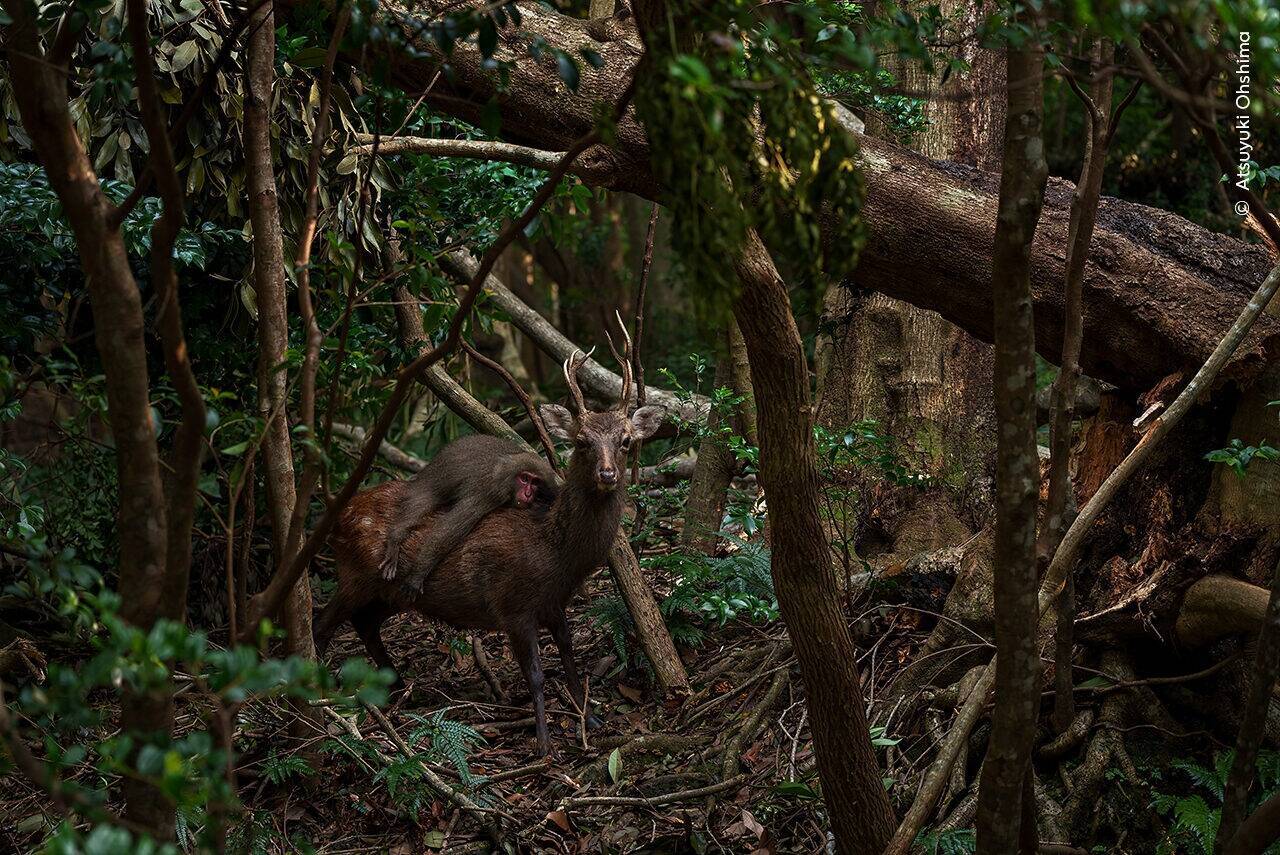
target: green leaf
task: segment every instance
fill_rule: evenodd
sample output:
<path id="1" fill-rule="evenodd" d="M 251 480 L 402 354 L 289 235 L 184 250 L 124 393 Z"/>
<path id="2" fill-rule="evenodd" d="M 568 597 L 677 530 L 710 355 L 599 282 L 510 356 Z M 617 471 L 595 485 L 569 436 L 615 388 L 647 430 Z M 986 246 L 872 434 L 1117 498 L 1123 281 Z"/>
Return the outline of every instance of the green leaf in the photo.
<path id="1" fill-rule="evenodd" d="M 319 47 L 310 47 L 302 50 L 293 55 L 290 60 L 294 65 L 300 68 L 307 69 L 322 67 L 326 60 L 327 52 L 325 48 Z"/>
<path id="2" fill-rule="evenodd" d="M 608 760 L 608 772 L 612 780 L 616 783 L 620 781 L 622 768 L 622 759 L 619 747 L 615 748 L 611 753 Z"/>
<path id="3" fill-rule="evenodd" d="M 358 154 L 353 152 L 344 157 L 337 166 L 335 170 L 337 174 L 344 175 L 354 173 L 356 169 L 358 160 Z"/>
<path id="4" fill-rule="evenodd" d="M 170 62 L 170 69 L 172 73 L 180 72 L 193 62 L 198 54 L 199 50 L 197 43 L 193 40 L 188 40 L 177 47 L 172 56 Z"/>

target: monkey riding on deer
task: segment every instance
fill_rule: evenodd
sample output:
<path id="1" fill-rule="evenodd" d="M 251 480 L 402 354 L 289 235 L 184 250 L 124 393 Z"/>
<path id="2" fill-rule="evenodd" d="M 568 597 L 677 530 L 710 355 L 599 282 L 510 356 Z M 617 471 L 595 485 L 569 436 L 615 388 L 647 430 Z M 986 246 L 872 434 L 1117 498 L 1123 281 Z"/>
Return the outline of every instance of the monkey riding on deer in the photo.
<path id="1" fill-rule="evenodd" d="M 377 666 L 395 669 L 380 636 L 381 626 L 391 615 L 413 611 L 460 629 L 504 631 L 532 694 L 539 755 L 548 754 L 551 746 L 545 718 L 544 681 L 538 634 L 545 627 L 557 644 L 570 696 L 583 708 L 586 701 L 574 656 L 565 607 L 588 576 L 606 561 L 620 524 L 625 501 L 623 473 L 631 444 L 653 435 L 665 417 L 662 407 L 642 406 L 629 416 L 633 385 L 629 356 L 631 343 L 624 327 L 624 349 L 621 355 L 609 344 L 622 369 L 622 396 L 615 409 L 589 411 L 575 375 L 589 356 L 576 350 L 562 366 L 575 412 L 558 405 L 543 405 L 540 410 L 550 433 L 573 444 L 574 450 L 558 492 L 546 473 L 515 461 L 523 451 L 502 439 L 506 454 L 488 453 L 484 467 L 477 466 L 467 479 L 467 453 L 435 475 L 421 474 L 426 484 L 392 481 L 356 494 L 344 511 L 332 539 L 336 560 L 337 590 L 315 624 L 317 649 L 323 653 L 337 627 L 349 619 Z M 395 528 L 403 528 L 401 544 L 390 543 Z M 543 479 L 539 486 L 521 478 L 521 473 Z M 432 497 L 413 496 L 425 488 Z M 401 552 L 410 560 L 396 563 Z"/>

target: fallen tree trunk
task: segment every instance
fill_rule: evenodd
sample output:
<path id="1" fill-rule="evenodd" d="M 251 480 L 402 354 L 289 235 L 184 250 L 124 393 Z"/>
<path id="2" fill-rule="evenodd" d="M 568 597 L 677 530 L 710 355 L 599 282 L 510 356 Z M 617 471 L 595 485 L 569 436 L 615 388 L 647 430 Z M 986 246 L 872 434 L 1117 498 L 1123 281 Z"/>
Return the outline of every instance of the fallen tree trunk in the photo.
<path id="1" fill-rule="evenodd" d="M 1212 233 L 1168 212 L 1112 199 L 1103 199 L 1084 280 L 1085 326 L 1082 371 L 1127 389 L 1146 389 L 1172 372 L 1202 365 L 1270 266 L 1264 249 Z M 862 137 L 862 166 L 868 187 L 865 214 L 869 230 L 858 273 L 859 285 L 934 311 L 981 339 L 991 340 L 991 253 L 998 175 L 928 159 L 883 141 Z M 513 63 L 509 84 L 498 94 L 496 79 L 473 44 L 458 44 L 449 56 L 450 75 L 437 81 L 426 98 L 435 108 L 477 122 L 493 97 L 501 103 L 502 135 L 509 140 L 545 150 L 562 150 L 594 125 L 593 103 L 616 100 L 641 49 L 633 35 L 597 42 L 585 20 L 570 18 L 528 1 L 519 3 L 522 26 L 503 30 L 496 57 Z M 1037 347 L 1051 359 L 1060 355 L 1064 315 L 1062 296 L 1072 183 L 1050 180 L 1031 258 Z M 662 194 L 649 168 L 648 144 L 643 130 L 630 110 L 620 123 L 612 146 L 594 145 L 580 156 L 574 171 L 586 181 L 658 200 Z M 1238 351 L 1225 376 L 1250 376 L 1280 349 L 1280 321 L 1264 317 Z M 566 90 L 549 50 L 536 62 L 527 49 L 536 38 L 573 56 L 587 46 L 605 60 L 600 70 L 584 66 L 576 93 Z M 394 77 L 409 93 L 426 91 L 439 67 L 432 46 L 418 39 L 419 55 L 391 57 Z M 446 0 L 422 0 L 412 10 L 423 19 L 442 15 L 451 4 Z M 421 27 L 401 11 L 406 36 L 412 39 Z"/>

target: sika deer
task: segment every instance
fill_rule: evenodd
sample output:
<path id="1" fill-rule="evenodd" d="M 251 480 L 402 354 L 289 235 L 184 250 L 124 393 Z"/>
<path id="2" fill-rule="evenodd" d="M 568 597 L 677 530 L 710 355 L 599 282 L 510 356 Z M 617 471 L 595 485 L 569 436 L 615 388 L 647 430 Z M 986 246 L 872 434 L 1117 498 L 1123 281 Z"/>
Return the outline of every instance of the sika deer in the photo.
<path id="1" fill-rule="evenodd" d="M 544 405 L 541 411 L 550 431 L 576 446 L 561 489 L 548 509 L 503 507 L 484 517 L 458 547 L 445 556 L 419 593 L 408 592 L 399 583 L 383 581 L 379 568 L 388 530 L 406 493 L 405 481 L 389 482 L 356 495 L 345 510 L 334 536 L 338 588 L 316 625 L 317 649 L 323 652 L 337 626 L 349 618 L 374 662 L 381 667 L 395 668 L 379 636 L 382 623 L 391 615 L 413 610 L 461 629 L 502 630 L 507 636 L 532 693 L 539 755 L 548 754 L 550 743 L 545 720 L 543 674 L 539 652 L 538 629 L 549 629 L 558 647 L 571 696 L 578 702 L 586 701 L 576 667 L 565 609 L 570 599 L 591 572 L 605 562 L 619 527 L 624 504 L 623 475 L 630 443 L 650 437 L 664 419 L 661 407 L 641 407 L 628 418 L 632 381 L 627 352 L 619 358 L 623 374 L 623 394 L 618 408 L 604 412 L 588 411 L 575 376 L 587 356 L 575 351 L 563 368 L 577 410 L 576 415 L 557 405 Z M 403 547 L 414 555 L 430 527 L 430 521 L 411 532 Z"/>

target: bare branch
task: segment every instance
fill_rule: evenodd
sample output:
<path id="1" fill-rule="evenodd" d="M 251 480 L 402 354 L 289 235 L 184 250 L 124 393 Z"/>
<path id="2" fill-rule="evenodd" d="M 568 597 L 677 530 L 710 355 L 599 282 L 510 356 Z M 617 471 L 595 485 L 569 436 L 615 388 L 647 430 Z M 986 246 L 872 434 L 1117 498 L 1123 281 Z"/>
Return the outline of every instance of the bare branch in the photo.
<path id="1" fill-rule="evenodd" d="M 528 393 L 508 370 L 499 363 L 483 355 L 463 339 L 462 347 L 470 357 L 499 376 L 523 405 L 537 432 L 550 466 L 555 471 L 559 471 L 559 460 L 554 446 L 539 412 Z"/>

